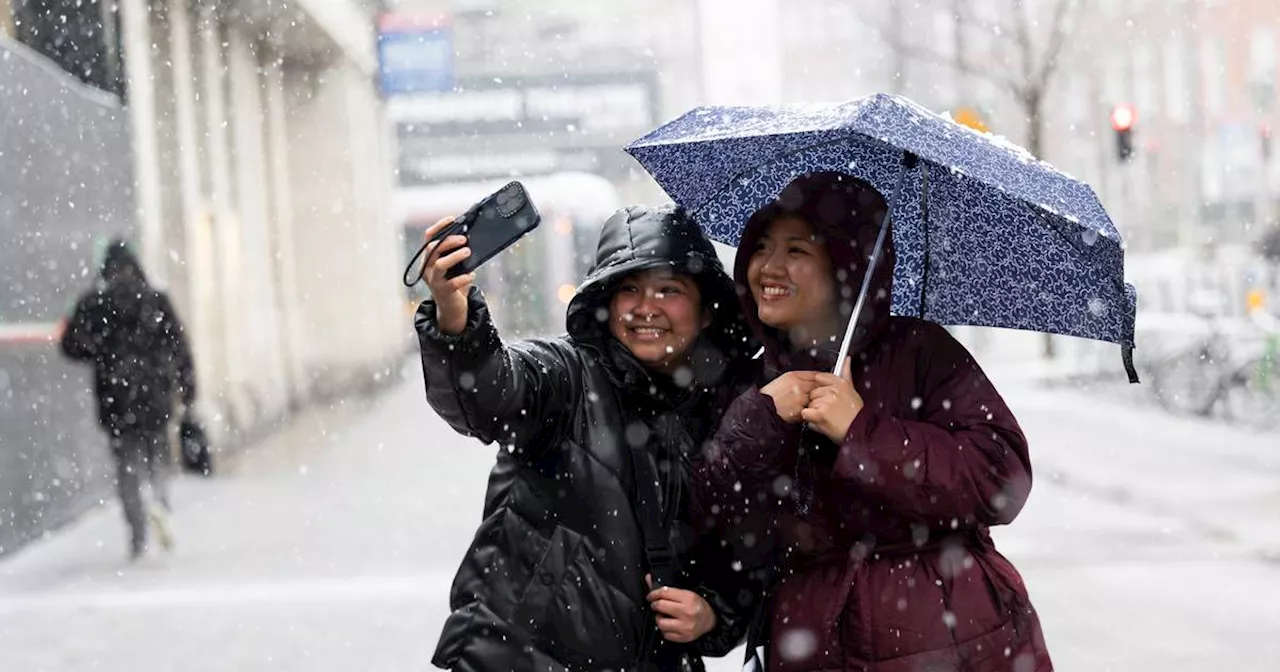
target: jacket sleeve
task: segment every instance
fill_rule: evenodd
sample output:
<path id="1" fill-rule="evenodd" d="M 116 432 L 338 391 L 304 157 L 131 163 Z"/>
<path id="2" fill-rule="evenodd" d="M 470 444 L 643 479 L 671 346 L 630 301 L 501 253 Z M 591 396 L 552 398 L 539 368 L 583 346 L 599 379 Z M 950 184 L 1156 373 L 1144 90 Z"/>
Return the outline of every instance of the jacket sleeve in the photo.
<path id="1" fill-rule="evenodd" d="M 753 386 L 736 398 L 725 412 L 715 435 L 692 460 L 693 490 L 691 513 L 697 530 L 722 529 L 726 521 L 743 516 L 778 498 L 786 488 L 778 482 L 794 459 L 795 448 L 798 444 L 799 426 L 786 423 L 778 417 L 772 398 Z"/>
<path id="2" fill-rule="evenodd" d="M 162 337 L 173 363 L 180 393 L 184 404 L 189 405 L 195 403 L 197 391 L 193 356 L 185 335 L 185 327 L 179 318 L 168 296 L 159 292 L 159 306 L 162 313 Z"/>
<path id="3" fill-rule="evenodd" d="M 472 288 L 469 298 L 467 323 L 464 331 L 456 335 L 445 334 L 439 329 L 434 301 L 429 299 L 421 304 L 415 317 L 428 401 L 435 411 L 457 431 L 487 443 L 497 442 L 510 447 L 516 456 L 532 460 L 547 446 L 557 443 L 569 410 L 579 404 L 580 378 L 568 359 L 574 355 L 566 344 L 554 341 L 525 341 L 510 345 L 503 343 L 492 321 L 486 304 L 478 289 Z"/>
<path id="4" fill-rule="evenodd" d="M 92 295 L 79 301 L 64 328 L 60 343 L 63 354 L 69 358 L 76 360 L 90 360 L 97 357 L 99 348 L 92 329 L 91 305 L 95 299 Z"/>
<path id="5" fill-rule="evenodd" d="M 759 607 L 759 603 L 765 587 L 759 572 L 750 569 L 734 557 L 733 546 L 706 535 L 694 550 L 696 561 L 691 568 L 695 591 L 706 600 L 716 614 L 716 627 L 690 644 L 694 653 L 701 656 L 720 657 L 727 655 L 744 641 Z"/>
<path id="6" fill-rule="evenodd" d="M 1022 508 L 1031 487 L 1031 469 L 1026 440 L 1013 414 L 969 353 L 940 326 L 927 331 L 918 351 L 920 385 L 916 418 L 900 418 L 869 403 L 856 416 L 837 452 L 832 468 L 835 479 L 857 482 L 860 495 L 901 515 L 942 526 L 1008 523 Z"/>

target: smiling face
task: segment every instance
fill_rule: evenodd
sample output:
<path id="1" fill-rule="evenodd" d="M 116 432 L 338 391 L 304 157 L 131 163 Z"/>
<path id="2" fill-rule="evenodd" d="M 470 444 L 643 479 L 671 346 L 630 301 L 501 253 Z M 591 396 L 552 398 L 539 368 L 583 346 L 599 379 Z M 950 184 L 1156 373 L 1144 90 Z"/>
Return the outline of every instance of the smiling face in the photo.
<path id="1" fill-rule="evenodd" d="M 747 279 L 750 290 L 757 305 L 758 317 L 763 324 L 786 333 L 794 344 L 810 344 L 834 338 L 840 330 L 837 300 L 839 296 L 831 259 L 826 244 L 806 221 L 793 215 L 782 215 L 770 222 L 756 244 L 748 262 Z"/>
<path id="2" fill-rule="evenodd" d="M 692 345 L 702 330 L 711 324 L 711 314 L 702 309 L 699 287 L 692 277 L 665 269 L 654 269 L 630 275 L 620 281 L 611 298 L 609 310 L 609 328 L 611 335 L 625 347 L 647 368 L 669 374 L 685 360 Z"/>

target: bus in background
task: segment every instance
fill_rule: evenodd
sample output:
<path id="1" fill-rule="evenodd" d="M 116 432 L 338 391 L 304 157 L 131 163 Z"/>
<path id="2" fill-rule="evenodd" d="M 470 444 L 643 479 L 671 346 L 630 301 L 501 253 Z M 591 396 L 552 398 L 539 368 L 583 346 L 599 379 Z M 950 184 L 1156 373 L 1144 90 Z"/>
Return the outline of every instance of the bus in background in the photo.
<path id="1" fill-rule="evenodd" d="M 600 176 L 583 173 L 559 173 L 520 180 L 543 217 L 537 229 L 486 263 L 477 275 L 476 284 L 484 292 L 495 320 L 512 338 L 562 333 L 566 307 L 593 260 L 601 223 L 621 205 L 617 188 Z M 495 191 L 511 180 L 498 180 L 400 188 L 393 195 L 393 215 L 402 223 L 404 258 L 406 265 L 422 243 L 427 228 L 442 217 L 460 214 L 486 195 Z M 413 311 L 428 294 L 424 282 L 407 289 L 408 310 Z"/>

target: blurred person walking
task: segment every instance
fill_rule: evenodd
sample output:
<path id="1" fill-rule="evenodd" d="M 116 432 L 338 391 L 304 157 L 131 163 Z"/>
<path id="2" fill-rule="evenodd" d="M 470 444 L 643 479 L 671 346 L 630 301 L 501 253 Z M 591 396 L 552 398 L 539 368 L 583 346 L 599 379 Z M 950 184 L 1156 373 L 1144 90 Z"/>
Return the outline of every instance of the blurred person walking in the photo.
<path id="1" fill-rule="evenodd" d="M 98 403 L 98 420 L 108 435 L 116 470 L 116 483 L 130 535 L 130 557 L 137 560 L 148 548 L 148 527 L 153 527 L 162 546 L 169 548 L 173 543 L 167 515 L 170 506 L 168 483 L 172 460 L 169 437 L 170 423 L 178 400 L 190 408 L 196 397 L 193 363 L 182 325 L 167 295 L 149 284 L 139 262 L 123 241 L 115 240 L 108 247 L 102 268 L 93 288 L 79 299 L 61 338 L 61 350 L 69 358 L 90 363 L 94 366 L 94 390 Z M 150 486 L 151 498 L 144 497 L 144 479 Z"/>

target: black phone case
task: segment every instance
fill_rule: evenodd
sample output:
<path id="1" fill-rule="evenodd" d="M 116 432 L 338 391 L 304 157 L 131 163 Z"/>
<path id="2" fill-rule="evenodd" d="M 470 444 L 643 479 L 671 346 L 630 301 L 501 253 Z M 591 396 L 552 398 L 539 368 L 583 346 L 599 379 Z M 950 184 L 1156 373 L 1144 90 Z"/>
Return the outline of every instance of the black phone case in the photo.
<path id="1" fill-rule="evenodd" d="M 445 277 L 450 278 L 474 271 L 495 255 L 507 248 L 540 224 L 540 215 L 520 182 L 513 181 L 477 203 L 430 240 L 442 240 L 451 235 L 463 235 L 467 237 L 471 255 L 448 271 Z M 406 270 L 405 279 L 407 285 L 411 285 L 419 278 L 415 277 L 409 282 L 410 275 L 418 263 L 418 259 L 431 241 L 427 241 Z"/>

